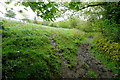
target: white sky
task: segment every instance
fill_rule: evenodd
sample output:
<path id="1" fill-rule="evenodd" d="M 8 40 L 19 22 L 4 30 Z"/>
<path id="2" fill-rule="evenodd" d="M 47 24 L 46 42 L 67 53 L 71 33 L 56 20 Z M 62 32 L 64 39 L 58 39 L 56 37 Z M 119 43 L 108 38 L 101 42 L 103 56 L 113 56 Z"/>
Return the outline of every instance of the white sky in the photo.
<path id="1" fill-rule="evenodd" d="M 5 12 L 6 13 L 7 13 L 6 8 L 11 9 L 12 7 L 15 14 L 16 14 L 15 18 L 17 19 L 21 19 L 26 18 L 34 20 L 32 19 L 34 19 L 36 15 L 32 10 L 30 7 L 28 7 L 26 8 L 26 7 L 21 5 L 19 6 L 20 5 L 14 6 L 15 2 L 10 3 L 9 5 L 7 4 L 5 4 L 5 2 L 0 0 L 0 17 L 5 17 Z M 56 21 L 60 21 L 66 19 L 67 17 L 66 15 L 63 19 L 62 17 L 56 19 Z M 22 10 L 23 12 L 24 13 L 20 13 L 17 11 Z M 37 18 L 41 21 L 43 20 L 41 18 Z M 25 8 L 27 9 L 27 11 L 24 9 Z M 2 14 L 3 12 L 4 14 Z M 1 12 L 2 12 L 2 13 L 1 14 Z M 24 18 L 24 16 L 25 16 L 25 17 Z"/>
<path id="2" fill-rule="evenodd" d="M 6 11 L 7 13 L 6 8 L 11 9 L 12 7 L 15 14 L 16 14 L 15 18 L 20 19 L 21 19 L 25 18 L 26 16 L 26 18 L 30 19 L 34 19 L 34 18 L 36 15 L 35 14 L 30 7 L 26 7 L 21 5 L 22 6 L 16 5 L 18 6 L 14 6 L 14 3 L 16 2 L 13 2 L 10 4 L 9 5 L 4 3 L 5 2 L 0 0 L 0 11 L 4 13 L 5 15 Z M 0 13 L 0 17 L 4 17 L 6 16 Z M 17 11 L 22 10 L 23 12 L 24 13 L 20 13 Z M 29 11 L 27 11 L 23 8 L 25 8 Z M 24 16 L 25 16 L 25 17 L 24 17 Z"/>

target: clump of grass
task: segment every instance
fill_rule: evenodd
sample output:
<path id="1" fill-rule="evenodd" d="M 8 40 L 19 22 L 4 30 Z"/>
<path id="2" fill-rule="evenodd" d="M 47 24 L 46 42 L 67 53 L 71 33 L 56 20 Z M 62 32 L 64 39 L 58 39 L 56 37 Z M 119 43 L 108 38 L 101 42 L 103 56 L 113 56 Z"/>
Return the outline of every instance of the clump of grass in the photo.
<path id="1" fill-rule="evenodd" d="M 91 78 L 97 78 L 97 75 L 92 71 L 88 71 L 86 74 Z"/>

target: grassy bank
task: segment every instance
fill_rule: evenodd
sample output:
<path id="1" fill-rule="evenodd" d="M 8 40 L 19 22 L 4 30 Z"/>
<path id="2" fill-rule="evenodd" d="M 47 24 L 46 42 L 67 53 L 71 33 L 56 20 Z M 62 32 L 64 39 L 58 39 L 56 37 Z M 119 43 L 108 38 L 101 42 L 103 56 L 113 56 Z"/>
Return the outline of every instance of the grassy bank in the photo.
<path id="1" fill-rule="evenodd" d="M 92 54 L 90 55 L 94 56 L 102 62 L 105 67 L 109 69 L 112 73 L 118 75 L 118 77 L 120 73 L 119 72 L 119 64 L 120 50 L 119 52 L 120 48 L 120 44 L 109 39 L 106 38 L 108 37 L 104 37 L 101 33 L 97 32 L 89 32 L 87 33 L 86 33 L 85 37 L 93 36 L 93 38 L 89 39 L 91 38 L 89 38 L 85 40 L 89 40 L 91 45 L 90 48 L 90 50 Z"/>
<path id="2" fill-rule="evenodd" d="M 60 77 L 60 67 L 61 63 L 60 56 L 62 56 L 68 60 L 70 61 L 68 66 L 71 67 L 74 65 L 74 61 L 75 59 L 78 46 L 83 38 L 83 32 L 73 29 L 68 30 L 60 29 L 45 28 L 40 26 L 37 26 L 29 24 L 25 24 L 25 23 L 9 21 L 5 20 L 4 22 L 3 20 L 3 31 L 2 29 L 3 37 L 2 39 L 3 43 L 3 50 L 2 54 L 3 60 L 3 78 L 7 77 L 9 80 L 18 79 L 33 79 L 31 78 L 37 79 L 41 79 L 39 80 L 46 79 L 55 79 Z M 53 45 L 54 43 L 55 45 L 55 46 Z"/>

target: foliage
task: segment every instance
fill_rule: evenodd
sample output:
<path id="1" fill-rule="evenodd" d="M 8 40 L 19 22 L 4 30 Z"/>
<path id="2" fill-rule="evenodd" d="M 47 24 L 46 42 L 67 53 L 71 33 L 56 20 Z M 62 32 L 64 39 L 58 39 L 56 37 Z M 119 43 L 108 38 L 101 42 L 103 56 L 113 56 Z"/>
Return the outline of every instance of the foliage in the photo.
<path id="1" fill-rule="evenodd" d="M 35 25 L 16 22 L 8 21 L 2 22 L 4 21 L 0 21 L 0 24 L 2 24 L 3 30 L 3 77 L 7 76 L 9 80 L 18 79 L 16 78 L 27 79 L 31 79 L 31 78 L 44 80 L 45 79 L 55 79 L 60 76 L 60 71 L 61 61 L 60 56 L 64 57 L 68 62 L 67 66 L 70 68 L 73 68 L 75 64 L 74 64 L 78 47 L 82 41 L 86 42 L 87 37 L 91 36 L 93 37 L 92 38 L 88 40 L 87 41 L 88 41 L 92 42 L 91 51 L 95 56 L 101 60 L 104 65 L 108 67 L 112 70 L 114 74 L 118 74 L 118 70 L 115 63 L 118 63 L 120 58 L 120 46 L 119 42 L 120 40 L 119 29 L 120 31 L 119 22 L 119 4 L 118 2 L 114 3 L 103 2 L 91 3 L 71 2 L 64 5 L 70 9 L 78 11 L 85 8 L 92 7 L 93 11 L 94 10 L 97 8 L 95 6 L 99 6 L 105 9 L 101 12 L 99 14 L 100 15 L 104 16 L 100 19 L 95 18 L 98 17 L 98 13 L 93 12 L 87 13 L 91 15 L 92 13 L 96 14 L 90 17 L 87 22 L 81 21 L 80 19 L 76 18 L 71 18 L 68 20 L 57 22 L 48 22 L 51 21 L 49 20 L 54 21 L 57 16 L 55 15 L 58 11 L 58 4 L 53 2 L 47 2 L 49 3 L 41 2 L 23 2 L 22 4 L 26 6 L 30 6 L 35 13 L 39 16 L 48 21 L 39 22 L 39 24 L 55 27 L 58 27 L 58 29 L 54 28 L 49 28 Z M 93 77 L 91 78 L 96 78 L 95 72 L 89 71 L 88 70 L 87 75 Z M 85 34 L 84 33 L 83 31 L 87 32 L 85 36 L 81 36 Z M 61 29 L 63 28 L 69 28 L 67 29 Z M 97 7 L 98 10 L 100 8 L 98 7 Z M 77 28 L 75 29 L 72 28 Z"/>
<path id="2" fill-rule="evenodd" d="M 0 19 L 0 29 L 4 29 L 3 25 L 5 22 L 5 21 Z"/>
<path id="3" fill-rule="evenodd" d="M 58 27 L 63 28 L 69 28 L 69 22 L 67 21 L 60 21 L 62 22 L 58 22 L 57 25 Z"/>
<path id="4" fill-rule="evenodd" d="M 78 1 L 71 0 L 71 2 L 65 4 L 65 6 L 69 8 L 70 9 L 76 10 L 79 11 L 80 9 L 80 7 L 79 7 L 81 3 L 82 2 Z"/>
<path id="5" fill-rule="evenodd" d="M 97 78 L 96 74 L 92 71 L 88 71 L 87 74 L 90 78 Z"/>
<path id="6" fill-rule="evenodd" d="M 119 8 L 120 10 L 120 5 L 119 4 L 120 2 L 115 2 L 111 3 L 105 3 L 108 5 L 104 7 L 106 10 L 104 16 L 105 19 L 108 19 L 104 21 L 106 22 L 102 24 L 106 24 L 105 23 L 109 26 L 105 26 L 106 33 L 104 34 L 108 36 L 113 40 L 117 42 L 119 42 L 120 40 L 120 34 L 119 36 L 120 26 L 119 28 L 120 24 L 119 25 L 120 21 L 120 18 L 119 20 L 120 13 Z"/>
<path id="7" fill-rule="evenodd" d="M 92 25 L 93 25 L 92 28 L 93 26 L 93 31 L 97 32 L 95 31 L 100 32 L 104 35 L 102 36 L 108 37 L 108 38 L 117 42 L 119 42 L 120 38 L 119 35 L 120 37 L 119 32 L 120 29 L 119 24 L 117 24 L 113 21 L 112 23 L 110 20 L 106 19 L 98 19 L 100 20 L 96 20 Z"/>
<path id="8" fill-rule="evenodd" d="M 91 55 L 93 55 L 94 56 L 102 62 L 106 68 L 110 69 L 113 74 L 119 74 L 119 60 L 116 60 L 116 58 L 112 56 L 115 56 L 113 55 L 120 56 L 119 52 L 120 54 L 119 50 L 120 46 L 119 48 L 119 44 L 120 43 L 116 43 L 110 40 L 105 38 L 100 32 L 88 32 L 90 33 L 86 33 L 86 37 L 93 36 L 93 39 L 90 40 L 90 38 L 88 38 L 90 41 L 91 47 L 90 52 L 91 50 Z M 115 45 L 117 44 L 117 46 Z M 108 52 L 109 50 L 109 54 Z M 118 52 L 115 52 L 116 51 Z"/>
<path id="9" fill-rule="evenodd" d="M 69 27 L 72 28 L 76 28 L 76 25 L 77 27 L 79 22 L 80 22 L 78 18 L 70 18 L 69 21 Z"/>
<path id="10" fill-rule="evenodd" d="M 47 26 L 51 23 L 48 21 L 43 21 L 39 23 L 42 25 L 43 25 Z"/>
<path id="11" fill-rule="evenodd" d="M 80 45 L 80 41 L 82 38 L 83 33 L 80 32 L 76 30 L 71 30 L 55 29 L 45 28 L 40 26 L 36 26 L 29 24 L 22 23 L 20 22 L 7 21 L 2 25 L 4 26 L 3 33 L 3 44 L 2 42 L 3 48 L 3 55 L 2 53 L 3 61 L 3 74 L 2 76 L 4 80 L 6 75 L 9 80 L 18 79 L 31 79 L 31 78 L 43 80 L 48 79 L 52 79 L 59 78 L 60 76 L 60 71 L 61 61 L 59 56 L 61 55 L 65 58 L 71 62 L 67 65 L 70 67 L 74 66 L 75 56 L 76 58 L 76 53 L 78 46 L 79 43 Z M 51 42 L 51 38 L 53 38 L 55 40 L 56 44 L 56 46 L 52 46 Z M 50 36 L 54 34 L 54 36 L 52 37 Z M 56 53 L 59 52 L 59 54 Z"/>
<path id="12" fill-rule="evenodd" d="M 31 22 L 29 19 L 25 18 L 21 20 L 29 23 L 31 23 Z"/>
<path id="13" fill-rule="evenodd" d="M 30 6 L 33 11 L 37 13 L 37 16 L 39 16 L 44 19 L 47 20 L 51 20 L 51 21 L 55 20 L 56 16 L 55 15 L 57 12 L 58 11 L 57 6 L 58 6 L 57 3 L 53 2 L 47 2 L 49 3 L 41 2 L 31 2 L 27 1 L 29 2 L 22 2 L 23 5 L 27 7 Z"/>
<path id="14" fill-rule="evenodd" d="M 8 10 L 6 14 L 4 15 L 7 17 L 14 18 L 16 14 L 11 10 Z"/>
<path id="15" fill-rule="evenodd" d="M 70 20 L 66 20 L 58 22 L 53 22 L 49 24 L 52 28 L 53 27 L 66 28 L 73 29 L 73 28 L 81 30 L 83 30 L 83 27 L 84 29 L 86 24 L 85 21 L 79 19 L 75 17 L 73 18 L 68 19 Z"/>
<path id="16" fill-rule="evenodd" d="M 0 28 L 1 28 L 4 22 L 2 21 L 0 21 Z"/>
<path id="17" fill-rule="evenodd" d="M 71 3 L 66 4 L 70 6 L 67 6 L 67 7 L 74 10 L 79 11 L 82 9 L 89 8 L 89 10 L 87 11 L 88 12 L 84 11 L 85 14 L 88 14 L 92 17 L 89 17 L 88 22 L 87 24 L 91 24 L 89 25 L 85 28 L 82 30 L 89 31 L 98 31 L 102 32 L 102 34 L 106 37 L 108 37 L 113 40 L 117 42 L 119 42 L 120 41 L 119 32 L 120 29 L 119 24 L 120 23 L 119 16 L 120 13 L 119 8 L 120 8 L 119 4 L 120 2 L 97 2 L 83 3 L 69 2 Z M 95 17 L 100 17 L 101 14 L 104 17 L 100 20 Z M 96 11 L 97 9 L 97 13 Z M 91 8 L 91 11 L 90 9 Z M 92 11 L 93 10 L 95 11 Z M 100 10 L 102 11 L 99 11 Z"/>
<path id="18" fill-rule="evenodd" d="M 119 20 L 120 14 L 120 4 L 119 6 L 120 2 L 106 2 L 106 4 L 105 2 L 106 6 L 103 6 L 106 11 L 105 12 L 103 16 L 105 17 L 103 18 L 109 19 L 112 23 L 113 21 L 118 24 L 120 23 L 120 18 Z"/>
<path id="19" fill-rule="evenodd" d="M 57 27 L 57 24 L 52 22 L 51 23 L 50 21 L 49 26 L 53 27 Z"/>
<path id="20" fill-rule="evenodd" d="M 92 46 L 91 49 L 92 47 L 91 51 L 93 56 L 94 56 L 102 62 L 106 68 L 110 69 L 113 74 L 119 74 L 119 66 L 118 62 L 116 62 L 112 60 L 107 57 L 108 55 L 107 56 L 104 54 L 99 52 L 96 48 Z"/>
<path id="21" fill-rule="evenodd" d="M 96 41 L 95 45 L 98 50 L 102 52 L 100 53 L 104 53 L 105 54 L 110 58 L 115 61 L 119 61 L 120 57 L 120 50 L 119 52 L 120 48 L 120 44 L 115 42 L 113 42 L 107 39 L 100 39 Z"/>

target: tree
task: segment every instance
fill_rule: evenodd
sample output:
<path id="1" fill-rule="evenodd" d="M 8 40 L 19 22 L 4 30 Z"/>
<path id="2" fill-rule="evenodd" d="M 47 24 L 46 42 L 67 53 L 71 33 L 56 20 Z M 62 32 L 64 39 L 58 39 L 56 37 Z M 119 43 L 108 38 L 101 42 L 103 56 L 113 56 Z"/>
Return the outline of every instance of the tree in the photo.
<path id="1" fill-rule="evenodd" d="M 118 36 L 120 36 L 119 31 L 120 33 L 120 26 L 119 28 L 120 24 L 119 26 L 120 21 L 119 16 L 120 18 L 120 2 L 97 2 L 85 3 L 75 2 L 71 2 L 67 4 L 66 7 L 69 7 L 67 8 L 72 9 L 78 11 L 90 8 L 92 8 L 93 11 L 97 6 L 99 11 L 99 7 L 103 8 L 103 9 L 102 11 L 98 13 L 92 12 L 90 10 L 85 13 L 91 15 L 88 20 L 90 23 L 91 21 L 91 23 L 93 27 L 93 24 L 96 29 L 99 28 L 98 30 L 100 30 L 104 36 L 108 37 L 113 40 L 117 42 L 118 42 L 120 41 L 120 37 Z M 100 19 L 99 17 L 98 20 L 96 20 L 99 15 L 100 15 L 104 16 Z M 93 28 L 92 26 L 91 28 Z"/>
<path id="2" fill-rule="evenodd" d="M 119 20 L 120 14 L 120 2 L 110 2 L 108 3 L 109 2 L 105 3 L 106 5 L 107 6 L 103 6 L 105 10 L 106 10 L 104 14 L 104 18 L 108 19 L 112 21 L 115 21 L 118 25 L 120 22 L 120 18 Z"/>

